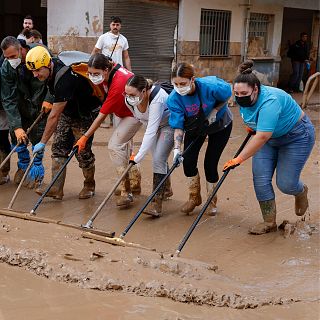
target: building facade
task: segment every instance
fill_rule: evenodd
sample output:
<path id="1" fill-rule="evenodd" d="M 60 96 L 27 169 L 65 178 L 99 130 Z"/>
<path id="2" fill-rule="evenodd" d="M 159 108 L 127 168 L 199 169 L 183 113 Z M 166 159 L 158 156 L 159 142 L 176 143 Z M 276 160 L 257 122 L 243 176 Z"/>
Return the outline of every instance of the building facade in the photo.
<path id="1" fill-rule="evenodd" d="M 290 43 L 294 43 L 298 39 L 301 32 L 307 32 L 312 45 L 311 54 L 311 72 L 319 71 L 319 0 L 160 0 L 77 0 L 76 2 L 60 0 L 29 0 L 27 6 L 23 0 L 14 1 L 2 0 L 0 7 L 0 15 L 2 23 L 1 36 L 17 35 L 21 29 L 23 17 L 27 14 L 34 14 L 36 27 L 47 37 L 49 47 L 54 54 L 64 50 L 78 50 L 90 53 L 100 35 L 109 30 L 110 15 L 119 15 L 123 21 L 122 33 L 128 38 L 133 71 L 154 79 L 169 79 L 172 65 L 178 62 L 186 61 L 194 65 L 198 76 L 217 75 L 231 82 L 234 77 L 239 63 L 248 57 L 254 60 L 257 74 L 263 83 L 276 86 L 285 87 L 292 69 L 290 60 L 286 55 Z"/>

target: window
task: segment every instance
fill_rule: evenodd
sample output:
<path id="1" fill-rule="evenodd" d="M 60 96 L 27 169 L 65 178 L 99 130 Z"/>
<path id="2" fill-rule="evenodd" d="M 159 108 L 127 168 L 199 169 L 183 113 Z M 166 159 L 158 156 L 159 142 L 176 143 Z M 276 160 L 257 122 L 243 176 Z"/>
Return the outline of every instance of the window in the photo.
<path id="1" fill-rule="evenodd" d="M 248 55 L 253 57 L 256 56 L 265 56 L 271 54 L 270 46 L 271 46 L 270 40 L 272 39 L 271 28 L 272 27 L 273 15 L 264 14 L 260 13 L 250 13 L 249 31 L 248 38 Z"/>
<path id="2" fill-rule="evenodd" d="M 229 54 L 230 30 L 231 15 L 231 11 L 217 10 L 201 9 L 200 37 L 200 56 L 209 57 L 227 57 Z"/>

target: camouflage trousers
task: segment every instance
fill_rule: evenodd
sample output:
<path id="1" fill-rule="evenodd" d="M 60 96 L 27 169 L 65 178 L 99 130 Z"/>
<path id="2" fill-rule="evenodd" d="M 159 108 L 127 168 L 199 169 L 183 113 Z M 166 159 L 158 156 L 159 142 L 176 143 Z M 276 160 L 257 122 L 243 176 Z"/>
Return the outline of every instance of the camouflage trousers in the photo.
<path id="1" fill-rule="evenodd" d="M 73 118 L 62 113 L 59 120 L 56 131 L 55 131 L 53 140 L 52 149 L 52 158 L 67 158 L 73 147 L 76 141 L 86 132 L 93 122 L 98 113 L 92 113 L 92 116 L 77 118 Z M 94 166 L 95 157 L 92 151 L 92 147 L 93 135 L 88 141 L 84 150 L 80 154 L 76 153 L 76 157 L 79 163 L 79 167 L 88 169 Z"/>

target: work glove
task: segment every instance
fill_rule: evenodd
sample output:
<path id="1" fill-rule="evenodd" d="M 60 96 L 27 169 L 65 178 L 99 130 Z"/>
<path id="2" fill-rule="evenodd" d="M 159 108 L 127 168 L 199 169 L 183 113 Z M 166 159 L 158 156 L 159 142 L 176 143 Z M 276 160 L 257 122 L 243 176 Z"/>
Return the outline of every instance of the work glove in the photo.
<path id="1" fill-rule="evenodd" d="M 255 131 L 249 127 L 247 126 L 245 126 L 245 130 L 252 135 L 255 135 L 256 133 L 256 131 Z"/>
<path id="2" fill-rule="evenodd" d="M 87 136 L 83 135 L 83 137 L 82 135 L 76 143 L 74 147 L 78 147 L 78 153 L 82 152 L 85 149 L 86 145 L 87 142 L 89 138 Z"/>
<path id="3" fill-rule="evenodd" d="M 28 145 L 28 138 L 26 133 L 22 128 L 18 128 L 14 130 L 14 131 L 18 144 L 22 144 L 22 143 L 26 145 Z"/>
<path id="4" fill-rule="evenodd" d="M 135 164 L 137 164 L 134 159 L 135 158 L 135 154 L 133 153 L 132 153 L 129 160 L 129 164 L 137 165 Z"/>
<path id="5" fill-rule="evenodd" d="M 46 144 L 41 142 L 40 142 L 36 144 L 33 149 L 33 154 L 38 153 L 38 154 L 43 152 L 45 148 Z"/>
<path id="6" fill-rule="evenodd" d="M 177 163 L 177 168 L 183 161 L 182 153 L 180 148 L 174 148 L 173 151 L 173 163 Z"/>
<path id="7" fill-rule="evenodd" d="M 51 110 L 53 106 L 54 105 L 46 101 L 43 101 L 42 106 L 41 112 L 42 111 L 45 113 L 49 113 Z"/>
<path id="8" fill-rule="evenodd" d="M 224 172 L 228 170 L 233 169 L 241 164 L 244 160 L 240 157 L 239 156 L 237 157 L 232 159 L 228 161 L 224 164 L 223 171 Z"/>

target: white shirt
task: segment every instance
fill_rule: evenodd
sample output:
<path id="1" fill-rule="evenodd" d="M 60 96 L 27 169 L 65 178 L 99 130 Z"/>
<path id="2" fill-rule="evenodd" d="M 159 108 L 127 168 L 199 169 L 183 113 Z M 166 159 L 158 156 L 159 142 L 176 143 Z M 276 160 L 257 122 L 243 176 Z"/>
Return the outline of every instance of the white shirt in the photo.
<path id="1" fill-rule="evenodd" d="M 143 113 L 140 112 L 137 107 L 133 108 L 132 107 L 128 107 L 133 114 L 135 118 L 139 120 L 145 127 L 146 125 L 146 130 L 143 138 L 142 143 L 138 152 L 134 159 L 135 162 L 137 163 L 141 161 L 150 149 L 150 148 L 154 146 L 156 140 L 159 127 L 168 126 L 169 110 L 166 103 L 168 96 L 168 94 L 161 88 L 151 102 L 151 104 L 148 104 L 146 111 Z M 155 88 L 154 85 L 151 89 L 151 93 Z"/>
<path id="2" fill-rule="evenodd" d="M 112 58 L 112 60 L 119 64 L 123 65 L 122 54 L 124 50 L 128 50 L 129 47 L 127 39 L 122 34 L 116 35 L 115 35 L 110 31 L 104 34 L 103 34 L 99 37 L 95 47 L 101 50 L 102 54 L 103 54 Z M 115 48 L 113 54 L 112 53 L 114 46 Z M 118 35 L 119 36 L 118 43 L 117 41 Z M 116 43 L 116 48 L 115 46 Z"/>

